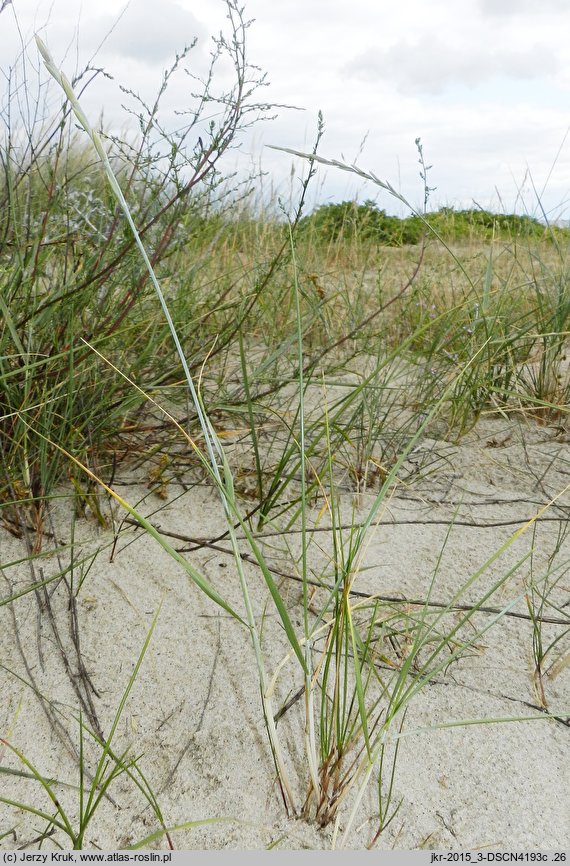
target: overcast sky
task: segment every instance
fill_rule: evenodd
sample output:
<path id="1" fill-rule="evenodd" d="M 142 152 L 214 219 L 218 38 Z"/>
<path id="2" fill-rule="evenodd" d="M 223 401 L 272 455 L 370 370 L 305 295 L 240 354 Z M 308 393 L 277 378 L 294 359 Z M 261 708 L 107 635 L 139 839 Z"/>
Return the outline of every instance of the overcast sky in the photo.
<path id="1" fill-rule="evenodd" d="M 298 175 L 291 180 L 292 157 L 265 149 L 267 143 L 305 150 L 312 146 L 319 108 L 324 114 L 326 130 L 320 151 L 323 156 L 354 161 L 398 187 L 416 206 L 424 199 L 414 141 L 420 136 L 430 169 L 431 206 L 482 207 L 540 214 L 535 188 L 550 218 L 570 218 L 570 73 L 570 0 L 307 0 L 245 0 L 247 17 L 256 19 L 248 32 L 248 59 L 267 73 L 269 84 L 259 98 L 296 107 L 300 110 L 280 109 L 276 120 L 260 125 L 244 138 L 240 158 L 243 171 L 254 162 L 267 170 L 266 190 L 272 185 L 285 197 Z M 226 25 L 224 0 L 133 0 L 127 5 L 109 0 L 82 3 L 77 0 L 15 0 L 0 16 L 0 66 L 4 73 L 18 53 L 20 43 L 38 30 L 69 77 L 87 62 L 116 22 L 95 61 L 114 77 L 96 80 L 83 99 L 84 108 L 95 121 L 103 108 L 105 123 L 119 129 L 126 125 L 119 82 L 151 100 L 173 55 L 196 36 L 199 42 L 187 60 L 189 71 L 204 72 L 213 35 Z M 345 173 L 320 168 L 312 198 L 321 201 L 376 197 L 378 190 Z M 186 74 L 178 76 L 165 103 L 165 122 L 177 123 L 173 109 L 186 107 L 191 81 Z M 401 213 L 401 206 L 382 193 L 378 204 L 392 212 Z M 35 63 L 35 48 L 29 52 Z"/>

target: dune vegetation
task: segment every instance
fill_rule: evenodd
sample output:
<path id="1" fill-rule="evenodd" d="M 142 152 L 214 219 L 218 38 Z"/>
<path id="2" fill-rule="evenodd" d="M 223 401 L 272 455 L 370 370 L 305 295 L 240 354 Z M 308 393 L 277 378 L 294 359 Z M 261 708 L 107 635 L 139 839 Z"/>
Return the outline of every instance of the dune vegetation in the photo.
<path id="1" fill-rule="evenodd" d="M 257 201 L 257 179 L 227 176 L 224 159 L 250 128 L 274 110 L 262 100 L 263 77 L 246 56 L 248 24 L 235 0 L 228 0 L 228 34 L 216 40 L 211 71 L 175 134 L 161 126 L 161 100 L 176 69 L 192 63 L 191 46 L 177 57 L 151 104 L 138 103 L 138 134 L 130 140 L 94 127 L 82 110 L 81 92 L 97 72 L 89 68 L 69 83 L 39 42 L 57 111 L 48 115 L 17 63 L 6 74 L 14 89 L 2 112 L 0 198 L 0 662 L 4 703 L 0 724 L 0 844 L 8 846 L 114 847 L 297 846 L 300 825 L 315 834 L 302 844 L 329 847 L 467 845 L 474 835 L 444 838 L 389 836 L 410 818 L 399 770 L 400 743 L 474 724 L 507 733 L 523 721 L 559 748 L 568 726 L 569 405 L 570 232 L 529 216 L 429 207 L 429 170 L 417 141 L 426 208 L 398 219 L 370 201 L 308 206 L 312 180 L 322 163 L 361 175 L 403 204 L 388 180 L 322 156 L 322 117 L 293 203 Z M 258 727 L 262 769 L 283 822 L 261 837 L 231 836 L 244 792 L 219 774 L 220 812 L 201 814 L 175 785 L 203 730 L 204 713 L 182 718 L 171 743 L 165 719 L 199 687 L 224 693 L 237 728 Z M 485 646 L 514 685 L 510 703 L 425 712 L 426 694 L 467 670 L 474 691 L 494 685 L 485 661 Z M 184 631 L 180 586 L 208 629 Z M 148 574 L 130 587 L 133 551 L 143 545 Z M 244 682 L 250 702 L 241 720 L 229 695 Z M 235 70 L 232 90 L 216 90 L 221 59 Z M 224 675 L 218 663 L 229 621 L 235 630 Z M 387 574 L 400 565 L 416 577 L 409 584 Z M 22 85 L 28 89 L 28 109 L 14 119 Z M 165 709 L 160 725 L 147 707 L 153 699 Z M 216 725 L 201 748 L 216 752 Z"/>

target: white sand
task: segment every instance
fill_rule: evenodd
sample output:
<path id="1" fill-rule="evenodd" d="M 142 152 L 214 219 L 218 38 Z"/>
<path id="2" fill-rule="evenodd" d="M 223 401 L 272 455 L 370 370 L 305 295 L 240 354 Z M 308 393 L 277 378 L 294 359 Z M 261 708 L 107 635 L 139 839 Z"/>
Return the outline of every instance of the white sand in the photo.
<path id="1" fill-rule="evenodd" d="M 333 831 L 284 814 L 263 722 L 254 657 L 246 630 L 207 600 L 154 541 L 132 526 L 122 526 L 113 562 L 108 558 L 114 533 L 100 530 L 93 518 L 77 521 L 78 557 L 100 549 L 79 593 L 78 613 L 83 661 L 98 695 L 91 698 L 106 734 L 160 602 L 163 606 L 146 657 L 121 718 L 114 745 L 118 753 L 130 745 L 158 799 L 168 826 L 210 818 L 233 819 L 173 833 L 176 848 L 329 848 Z M 394 801 L 403 800 L 398 815 L 379 840 L 378 848 L 468 848 L 549 849 L 569 847 L 569 730 L 563 723 L 542 718 L 533 679 L 532 628 L 528 620 L 507 618 L 485 634 L 471 655 L 437 676 L 412 703 L 405 723 L 408 730 L 459 719 L 531 716 L 539 721 L 453 728 L 403 739 L 394 784 Z M 438 455 L 437 471 L 424 480 L 399 488 L 368 546 L 364 570 L 354 586 L 360 591 L 424 598 L 451 519 L 481 523 L 514 521 L 512 525 L 486 528 L 456 525 L 448 541 L 432 596 L 445 602 L 521 524 L 570 482 L 569 437 L 554 428 L 496 420 L 483 423 L 459 445 L 425 438 L 411 459 L 418 461 L 427 453 Z M 38 601 L 32 592 L 0 610 L 0 732 L 46 776 L 77 784 L 77 762 L 63 742 L 61 730 L 78 746 L 78 702 L 68 674 L 77 672 L 65 589 L 61 585 L 51 598 L 54 619 L 73 670 L 65 670 L 47 611 L 38 616 Z M 133 503 L 147 495 L 143 513 L 163 509 L 151 519 L 163 529 L 193 537 L 214 538 L 226 528 L 215 492 L 200 485 L 166 505 L 138 480 L 123 472 L 116 489 Z M 114 804 L 104 800 L 86 834 L 85 847 L 115 848 L 132 843 L 158 828 L 156 820 L 134 784 L 122 776 L 110 790 Z M 545 520 L 519 538 L 467 594 L 472 602 L 534 546 L 534 579 L 545 574 L 561 523 Z M 257 616 L 266 610 L 263 637 L 269 670 L 273 670 L 288 646 L 258 568 L 245 564 Z M 278 725 L 299 805 L 308 784 L 302 734 L 302 701 L 297 702 Z M 235 566 L 229 555 L 205 547 L 188 556 L 241 613 L 243 608 Z M 542 678 L 549 711 L 570 714 L 570 678 L 567 637 L 546 660 L 559 662 Z M 13 829 L 0 843 L 6 849 L 29 844 L 46 826 L 40 818 L 0 805 L 0 834 Z M 364 848 L 376 831 L 377 802 L 374 782 L 362 803 L 348 847 Z M 52 813 L 54 809 L 34 781 L 0 775 L 1 793 Z M 531 565 L 528 559 L 488 604 L 499 607 L 522 593 Z M 0 529 L 0 561 L 5 565 L 26 556 L 24 542 Z M 3 596 L 30 583 L 29 566 L 21 564 L 4 568 Z M 65 499 L 53 507 L 58 542 L 70 541 L 70 506 Z M 280 676 L 278 694 L 283 699 L 303 684 L 297 667 L 291 662 Z M 288 598 L 294 624 L 300 627 L 299 584 L 284 579 L 281 588 Z M 52 728 L 29 682 L 30 675 L 63 726 L 59 733 Z M 328 532 L 319 534 L 311 555 L 314 570 L 326 565 Z M 59 566 L 54 554 L 36 561 L 36 576 L 57 574 Z M 568 604 L 569 575 L 564 575 L 551 597 L 560 605 Z M 60 787 L 57 794 L 73 816 L 77 807 L 77 791 Z M 293 572 L 293 565 L 267 546 L 268 558 L 284 571 Z M 3 767 L 25 769 L 6 748 L 0 754 Z M 545 645 L 564 630 L 558 625 L 544 625 Z M 555 565 L 570 559 L 570 543 L 564 539 Z M 342 505 L 350 520 L 354 495 L 347 489 Z M 167 490 L 171 501 L 182 491 L 174 481 Z M 566 492 L 556 503 L 569 511 L 570 497 Z M 487 625 L 491 615 L 477 614 L 477 627 Z M 543 516 L 561 518 L 562 512 L 552 508 Z M 362 513 L 373 492 L 361 496 Z M 62 551 L 61 562 L 67 566 L 70 553 Z M 280 538 L 267 540 L 284 551 Z M 528 612 L 523 601 L 514 610 Z M 167 847 L 164 838 L 152 846 Z"/>

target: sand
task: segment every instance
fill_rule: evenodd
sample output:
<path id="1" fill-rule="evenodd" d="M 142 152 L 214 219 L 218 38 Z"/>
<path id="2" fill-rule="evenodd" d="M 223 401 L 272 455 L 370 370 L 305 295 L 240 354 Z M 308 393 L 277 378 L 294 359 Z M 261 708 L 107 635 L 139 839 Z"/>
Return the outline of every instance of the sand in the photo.
<path id="1" fill-rule="evenodd" d="M 120 754 L 129 746 L 158 798 L 167 826 L 212 820 L 171 834 L 178 849 L 331 848 L 333 832 L 284 811 L 265 731 L 254 658 L 247 631 L 200 593 L 180 567 L 143 531 L 121 520 L 123 512 L 107 503 L 115 522 L 104 530 L 90 513 L 75 522 L 74 588 L 84 579 L 77 596 L 77 623 L 86 678 L 80 678 L 67 593 L 63 584 L 50 584 L 49 608 L 44 593 L 31 593 L 0 609 L 0 732 L 43 774 L 73 786 L 78 784 L 79 693 L 87 694 L 103 731 L 107 734 L 160 604 L 154 633 L 118 725 L 113 748 Z M 404 729 L 432 728 L 402 739 L 394 782 L 393 803 L 402 802 L 396 817 L 376 842 L 379 849 L 462 848 L 568 849 L 570 767 L 570 679 L 567 625 L 543 624 L 543 645 L 563 635 L 546 659 L 540 686 L 534 671 L 532 624 L 526 618 L 501 619 L 478 640 L 467 656 L 439 673 L 411 702 Z M 457 445 L 441 436 L 436 424 L 418 444 L 408 462 L 409 481 L 398 486 L 371 537 L 355 590 L 419 600 L 426 596 L 452 518 L 456 522 L 444 549 L 432 597 L 444 603 L 513 533 L 570 483 L 570 438 L 564 429 L 525 420 L 487 419 Z M 570 542 L 559 534 L 567 522 L 570 496 L 567 491 L 493 563 L 468 592 L 466 601 L 476 601 L 497 578 L 528 556 L 487 604 L 499 608 L 518 598 L 512 611 L 529 614 L 523 596 L 531 574 L 539 584 L 551 566 L 559 577 L 547 614 L 562 620 L 568 617 Z M 116 489 L 163 530 L 206 541 L 226 530 L 217 494 L 197 476 L 186 478 L 186 492 L 175 480 L 168 483 L 166 502 L 148 489 L 146 475 L 122 468 L 115 479 Z M 108 791 L 86 832 L 84 847 L 110 849 L 127 846 L 158 829 L 157 820 L 133 782 L 122 775 Z M 225 541 L 185 554 L 240 612 L 244 611 L 235 566 Z M 273 671 L 288 647 L 259 568 L 244 563 L 256 615 L 264 618 L 263 641 L 269 671 Z M 34 561 L 35 578 L 50 577 L 70 564 L 71 512 L 69 497 L 52 503 L 53 538 L 44 540 L 45 557 Z M 303 804 L 308 778 L 302 731 L 302 701 L 298 701 L 278 724 L 298 805 Z M 0 848 L 35 847 L 46 821 L 0 804 Z M 25 542 L 0 527 L 3 597 L 30 584 Z M 349 848 L 365 848 L 377 831 L 378 790 L 372 781 L 346 843 Z M 36 782 L 13 775 L 1 775 L 2 795 L 55 812 Z M 355 495 L 347 481 L 341 498 L 344 517 L 364 515 L 375 490 Z M 266 538 L 266 555 L 278 572 L 295 573 L 279 534 Z M 326 569 L 331 533 L 323 531 L 315 534 L 310 563 L 315 575 Z M 303 683 L 292 661 L 280 672 L 276 708 Z M 283 577 L 280 585 L 288 600 L 294 625 L 300 628 L 299 583 Z M 451 720 L 528 717 L 533 721 L 432 729 Z M 75 815 L 79 796 L 73 787 L 57 786 L 59 800 Z M 6 746 L 0 750 L 1 767 L 26 770 Z M 87 765 L 92 767 L 98 747 L 86 742 Z M 479 612 L 473 622 L 484 628 L 494 615 Z M 414 478 L 413 467 L 431 466 L 425 477 Z M 161 837 L 148 847 L 167 847 Z M 56 834 L 64 849 L 70 841 Z M 41 849 L 55 847 L 49 837 Z M 287 536 L 294 551 L 299 541 Z"/>

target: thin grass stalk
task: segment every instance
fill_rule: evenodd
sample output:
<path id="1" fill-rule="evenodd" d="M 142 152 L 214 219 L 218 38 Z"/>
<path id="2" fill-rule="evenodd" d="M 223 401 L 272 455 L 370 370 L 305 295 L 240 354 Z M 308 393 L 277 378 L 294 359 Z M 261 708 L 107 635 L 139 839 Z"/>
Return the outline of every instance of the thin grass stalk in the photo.
<path id="1" fill-rule="evenodd" d="M 185 377 L 205 440 L 211 468 L 223 505 L 246 611 L 248 628 L 251 636 L 259 675 L 264 714 L 272 750 L 276 763 L 276 767 L 290 805 L 293 806 L 293 799 L 273 719 L 273 709 L 267 695 L 267 684 L 264 660 L 242 561 L 233 524 L 232 513 L 237 511 L 231 471 L 220 442 L 202 403 L 199 393 L 195 387 L 176 329 L 152 265 L 140 237 L 126 201 L 99 136 L 91 125 L 80 104 L 68 79 L 56 66 L 50 53 L 40 38 L 36 35 L 36 43 L 48 71 L 63 90 L 78 120 L 90 139 L 103 165 L 111 188 L 124 214 L 146 267 L 158 298 L 182 366 Z M 130 508 L 131 513 L 138 519 L 139 515 Z M 147 520 L 145 528 L 149 531 L 150 524 Z M 155 529 L 151 534 L 158 536 Z"/>
<path id="2" fill-rule="evenodd" d="M 242 371 L 244 391 L 253 447 L 257 485 L 257 489 L 259 502 L 263 501 L 263 477 L 258 438 L 255 421 L 253 403 L 250 386 L 248 373 L 243 334 L 243 329 L 240 324 L 238 335 L 239 337 L 239 346 L 240 362 Z"/>
<path id="3" fill-rule="evenodd" d="M 293 282 L 297 335 L 299 404 L 298 408 L 299 422 L 299 440 L 301 499 L 301 568 L 303 595 L 303 608 L 305 675 L 305 731 L 306 751 L 311 779 L 317 804 L 321 801 L 321 788 L 318 776 L 318 765 L 315 732 L 314 705 L 312 675 L 312 659 L 313 643 L 311 637 L 311 626 L 309 620 L 309 589 L 307 579 L 307 514 L 305 423 L 305 386 L 303 370 L 303 333 L 300 300 L 300 291 L 294 239 L 290 225 L 288 225 L 293 273 Z"/>

